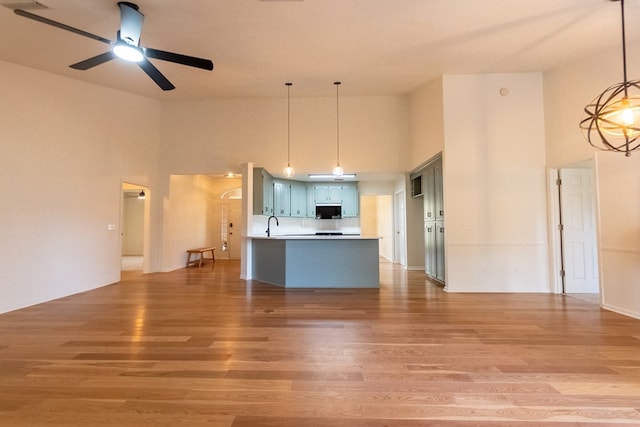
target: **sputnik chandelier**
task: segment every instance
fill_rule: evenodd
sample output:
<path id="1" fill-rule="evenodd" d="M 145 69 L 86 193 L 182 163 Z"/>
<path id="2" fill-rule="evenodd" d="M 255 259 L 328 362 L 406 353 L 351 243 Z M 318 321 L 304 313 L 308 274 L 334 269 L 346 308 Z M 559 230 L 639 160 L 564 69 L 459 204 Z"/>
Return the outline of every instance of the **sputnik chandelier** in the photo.
<path id="1" fill-rule="evenodd" d="M 611 86 L 599 95 L 589 104 L 584 109 L 585 115 L 581 121 L 580 126 L 588 142 L 597 149 L 606 151 L 623 152 L 627 156 L 640 147 L 640 80 L 628 81 L 627 76 L 625 26 L 624 0 L 610 0 L 621 2 L 622 34 L 623 82 Z"/>

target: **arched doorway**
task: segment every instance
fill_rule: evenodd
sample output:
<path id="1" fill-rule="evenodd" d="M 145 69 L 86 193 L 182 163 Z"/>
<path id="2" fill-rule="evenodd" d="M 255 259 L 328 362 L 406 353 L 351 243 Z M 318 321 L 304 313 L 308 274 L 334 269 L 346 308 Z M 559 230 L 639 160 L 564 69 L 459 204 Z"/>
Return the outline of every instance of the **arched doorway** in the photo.
<path id="1" fill-rule="evenodd" d="M 221 196 L 221 241 L 222 243 L 219 257 L 223 259 L 239 259 L 241 255 L 241 238 L 240 231 L 242 203 L 242 193 L 241 188 L 225 191 Z"/>

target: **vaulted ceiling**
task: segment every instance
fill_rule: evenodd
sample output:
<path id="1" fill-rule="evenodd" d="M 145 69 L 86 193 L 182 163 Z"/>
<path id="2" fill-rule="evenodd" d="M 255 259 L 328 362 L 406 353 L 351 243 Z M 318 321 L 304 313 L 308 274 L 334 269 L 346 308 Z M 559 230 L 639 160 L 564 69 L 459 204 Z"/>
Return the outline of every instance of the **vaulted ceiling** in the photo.
<path id="1" fill-rule="evenodd" d="M 94 40 L 18 16 L 8 7 L 0 7 L 0 59 L 108 87 L 161 100 L 178 100 L 211 98 L 286 97 L 285 81 L 293 81 L 292 96 L 332 96 L 335 92 L 333 81 L 342 80 L 340 95 L 390 95 L 407 94 L 425 82 L 444 74 L 542 71 L 605 49 L 620 49 L 620 3 L 603 0 L 136 0 L 145 17 L 141 39 L 143 46 L 212 59 L 216 67 L 211 72 L 158 60 L 150 60 L 176 87 L 174 91 L 163 92 L 134 64 L 114 60 L 85 71 L 72 70 L 69 65 L 109 50 L 109 46 Z M 33 0 L 0 0 L 0 4 L 23 3 L 31 12 L 112 40 L 121 23 L 116 0 L 37 0 L 47 9 L 30 9 Z M 627 0 L 626 5 L 628 22 L 637 23 L 640 17 L 640 0 Z M 627 35 L 630 40 L 638 39 L 640 26 L 628 24 Z"/>

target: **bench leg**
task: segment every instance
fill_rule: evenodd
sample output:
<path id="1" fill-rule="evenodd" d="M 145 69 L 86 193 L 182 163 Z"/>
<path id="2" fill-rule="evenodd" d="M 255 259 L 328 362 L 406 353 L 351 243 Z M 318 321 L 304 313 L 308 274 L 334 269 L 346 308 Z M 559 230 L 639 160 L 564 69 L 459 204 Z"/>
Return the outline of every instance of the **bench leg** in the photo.
<path id="1" fill-rule="evenodd" d="M 186 265 L 186 267 L 189 267 L 191 257 L 191 253 L 188 253 L 188 257 Z"/>

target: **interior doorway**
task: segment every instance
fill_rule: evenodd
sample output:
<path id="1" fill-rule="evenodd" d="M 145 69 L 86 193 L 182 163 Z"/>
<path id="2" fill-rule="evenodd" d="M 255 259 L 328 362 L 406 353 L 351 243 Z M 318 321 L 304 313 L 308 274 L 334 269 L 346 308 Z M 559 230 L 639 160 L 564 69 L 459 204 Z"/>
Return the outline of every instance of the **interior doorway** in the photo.
<path id="1" fill-rule="evenodd" d="M 394 194 L 394 220 L 393 218 L 394 226 L 394 262 L 402 265 L 406 267 L 407 266 L 406 255 L 406 237 L 405 233 L 406 228 L 405 223 L 405 195 L 404 191 L 399 191 Z"/>
<path id="2" fill-rule="evenodd" d="M 379 245 L 379 256 L 386 261 L 393 262 L 394 255 L 393 250 L 393 200 L 391 195 L 370 195 L 360 197 L 360 222 L 361 234 L 366 235 L 373 235 L 380 236 Z"/>
<path id="3" fill-rule="evenodd" d="M 586 161 L 565 166 L 556 170 L 555 188 L 557 212 L 555 216 L 554 229 L 557 233 L 556 257 L 558 265 L 560 292 L 569 295 L 588 299 L 592 302 L 600 302 L 600 289 L 599 284 L 596 204 L 595 175 L 592 161 Z"/>
<path id="4" fill-rule="evenodd" d="M 221 232 L 221 243 L 220 259 L 240 259 L 241 255 L 241 229 L 242 207 L 242 190 L 239 188 L 224 192 L 221 196 L 221 222 L 220 226 Z"/>
<path id="5" fill-rule="evenodd" d="M 122 199 L 121 220 L 120 239 L 121 271 L 127 271 L 142 272 L 144 268 L 145 255 L 146 209 L 149 190 L 146 188 L 135 184 L 122 182 Z"/>

